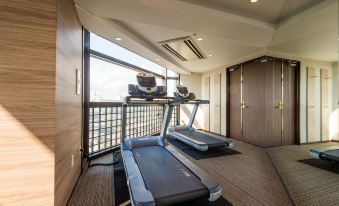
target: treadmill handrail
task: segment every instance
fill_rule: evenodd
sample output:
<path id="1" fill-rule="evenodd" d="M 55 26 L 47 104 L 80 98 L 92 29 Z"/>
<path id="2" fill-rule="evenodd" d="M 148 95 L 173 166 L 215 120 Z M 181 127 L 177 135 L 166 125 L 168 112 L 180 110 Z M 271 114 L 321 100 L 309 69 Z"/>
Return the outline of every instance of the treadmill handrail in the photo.
<path id="1" fill-rule="evenodd" d="M 173 103 L 175 102 L 173 97 L 154 96 L 151 95 L 143 96 L 139 95 L 141 96 L 126 96 L 124 99 L 123 104 L 129 104 L 127 105 L 134 104 L 160 104 L 164 105 L 166 104 Z M 149 100 L 150 99 L 152 100 Z"/>

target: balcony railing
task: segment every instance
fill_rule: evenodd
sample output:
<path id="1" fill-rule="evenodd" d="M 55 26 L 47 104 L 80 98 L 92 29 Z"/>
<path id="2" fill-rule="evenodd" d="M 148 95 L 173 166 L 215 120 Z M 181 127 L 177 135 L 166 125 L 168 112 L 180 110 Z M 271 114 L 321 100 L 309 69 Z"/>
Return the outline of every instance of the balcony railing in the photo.
<path id="1" fill-rule="evenodd" d="M 91 102 L 89 105 L 89 120 L 88 149 L 89 154 L 91 155 L 114 148 L 120 144 L 122 117 L 121 113 L 122 109 L 122 102 Z M 155 135 L 160 133 L 162 125 L 165 107 L 162 105 L 153 104 L 147 105 L 142 104 L 138 105 L 132 105 L 127 107 L 126 132 L 127 137 L 131 138 L 149 135 Z M 179 115 L 179 106 L 176 106 L 173 110 L 172 118 L 170 124 L 171 125 L 177 125 L 179 120 L 178 113 Z"/>

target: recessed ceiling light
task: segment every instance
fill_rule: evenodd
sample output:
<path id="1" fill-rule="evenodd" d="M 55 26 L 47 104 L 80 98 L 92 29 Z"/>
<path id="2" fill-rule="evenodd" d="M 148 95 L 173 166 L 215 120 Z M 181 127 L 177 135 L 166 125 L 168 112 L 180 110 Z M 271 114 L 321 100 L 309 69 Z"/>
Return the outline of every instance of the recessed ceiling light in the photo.
<path id="1" fill-rule="evenodd" d="M 120 41 L 122 41 L 122 38 L 118 37 L 116 37 L 115 40 Z"/>
<path id="2" fill-rule="evenodd" d="M 255 3 L 259 0 L 250 0 L 251 3 Z"/>
<path id="3" fill-rule="evenodd" d="M 154 60 L 159 61 L 161 60 L 157 58 L 157 59 Z"/>
<path id="4" fill-rule="evenodd" d="M 211 57 L 214 55 L 210 54 L 207 56 Z"/>
<path id="5" fill-rule="evenodd" d="M 197 41 L 202 41 L 204 39 L 202 38 L 197 38 Z"/>

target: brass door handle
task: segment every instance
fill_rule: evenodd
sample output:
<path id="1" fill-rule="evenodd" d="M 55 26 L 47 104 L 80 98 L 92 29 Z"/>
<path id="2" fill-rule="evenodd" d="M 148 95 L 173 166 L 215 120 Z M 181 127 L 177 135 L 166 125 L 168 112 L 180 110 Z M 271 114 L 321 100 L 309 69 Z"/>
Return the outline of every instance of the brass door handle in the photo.
<path id="1" fill-rule="evenodd" d="M 281 101 L 279 101 L 277 105 L 277 106 L 274 107 L 278 109 L 280 110 L 283 110 L 283 102 Z"/>
<path id="2" fill-rule="evenodd" d="M 241 109 L 243 109 L 248 108 L 248 107 L 245 102 L 246 101 L 242 101 L 241 104 Z"/>

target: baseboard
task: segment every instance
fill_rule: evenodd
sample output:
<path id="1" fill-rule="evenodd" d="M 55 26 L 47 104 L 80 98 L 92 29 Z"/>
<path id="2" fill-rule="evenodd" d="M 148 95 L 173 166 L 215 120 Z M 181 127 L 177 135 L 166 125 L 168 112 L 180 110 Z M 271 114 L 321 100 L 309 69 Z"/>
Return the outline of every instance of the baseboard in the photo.
<path id="1" fill-rule="evenodd" d="M 300 143 L 300 145 L 306 145 L 315 144 L 324 143 L 335 142 L 339 143 L 339 140 L 328 140 L 324 141 L 320 141 L 312 142 L 304 143 Z"/>

